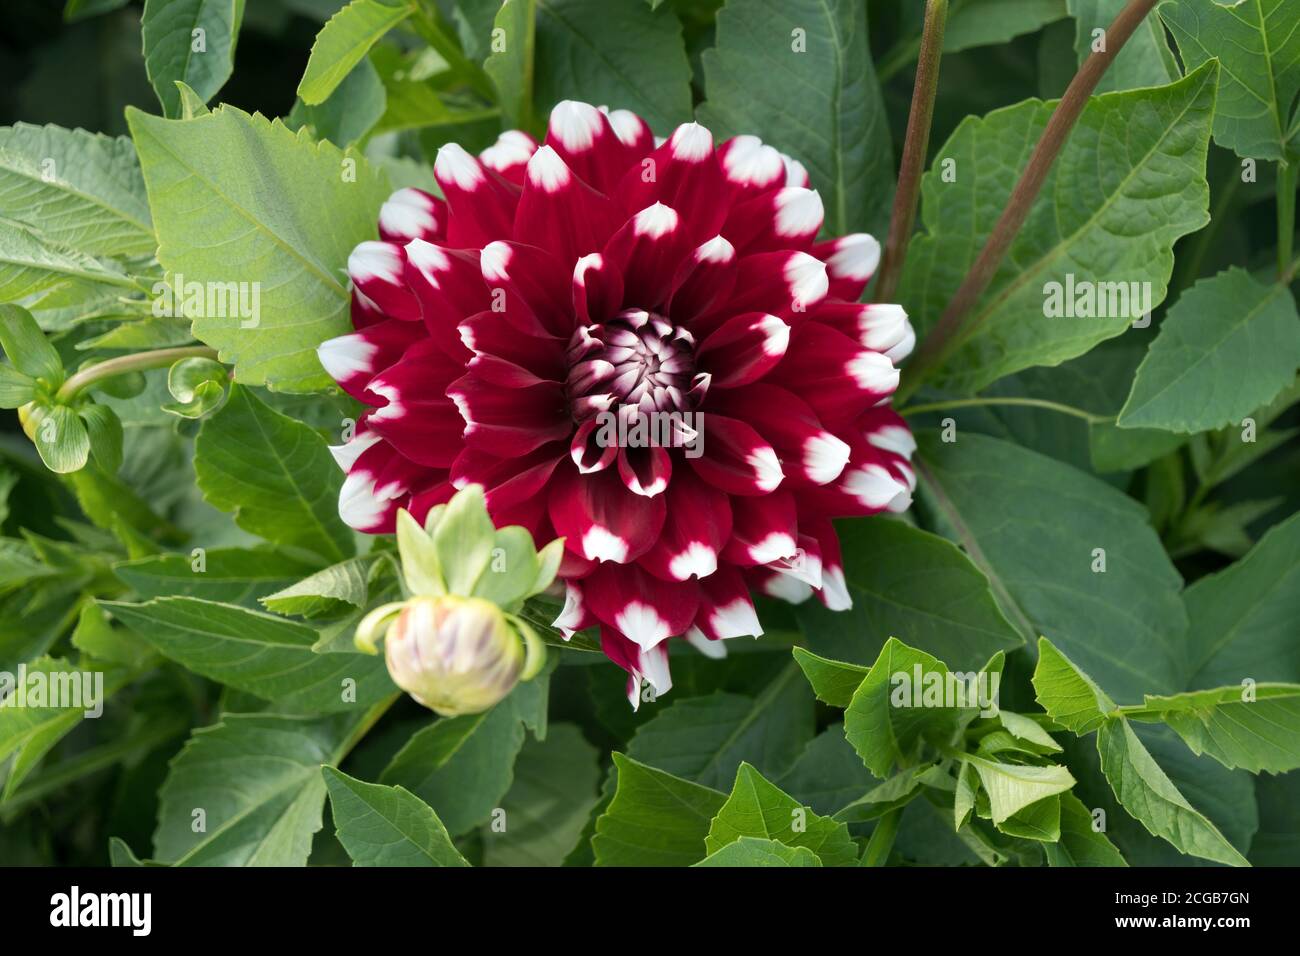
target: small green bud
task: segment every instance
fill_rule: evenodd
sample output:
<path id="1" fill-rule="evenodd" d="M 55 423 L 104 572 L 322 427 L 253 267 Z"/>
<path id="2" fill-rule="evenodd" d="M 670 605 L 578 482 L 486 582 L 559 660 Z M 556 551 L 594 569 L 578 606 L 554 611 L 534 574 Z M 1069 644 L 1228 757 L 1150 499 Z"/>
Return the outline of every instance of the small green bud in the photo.
<path id="1" fill-rule="evenodd" d="M 388 629 L 385 644 L 387 667 L 394 682 L 423 705 L 446 717 L 485 711 L 503 699 L 523 677 L 527 655 L 524 644 L 499 607 L 483 599 L 446 595 L 435 597 L 414 597 L 408 601 Z"/>

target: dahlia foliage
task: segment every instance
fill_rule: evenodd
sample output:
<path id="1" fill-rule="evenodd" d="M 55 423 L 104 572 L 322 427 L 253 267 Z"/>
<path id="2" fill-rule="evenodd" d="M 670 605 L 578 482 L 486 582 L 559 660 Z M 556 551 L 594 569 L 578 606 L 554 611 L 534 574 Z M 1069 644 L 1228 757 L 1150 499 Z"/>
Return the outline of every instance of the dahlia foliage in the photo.
<path id="1" fill-rule="evenodd" d="M 476 158 L 455 144 L 442 147 L 433 170 L 446 200 L 410 188 L 397 191 L 379 213 L 380 240 L 362 243 L 349 257 L 355 332 L 323 343 L 318 354 L 345 391 L 369 406 L 350 441 L 334 450 L 347 475 L 338 507 L 350 526 L 370 533 L 392 533 L 399 508 L 419 519 L 466 484 L 481 484 L 496 525 L 522 524 L 539 544 L 563 535 L 566 606 L 556 624 L 566 633 L 599 625 L 604 652 L 629 673 L 628 694 L 635 707 L 643 678 L 657 695 L 669 690 L 668 640 L 681 635 L 706 654 L 721 655 L 723 639 L 761 633 L 750 590 L 800 603 L 814 594 L 832 610 L 850 606 L 833 518 L 905 510 L 915 484 L 909 428 L 887 405 L 915 337 L 900 306 L 856 304 L 879 261 L 880 244 L 864 233 L 817 242 L 825 213 L 802 165 L 749 135 L 716 145 L 708 129 L 691 122 L 660 142 L 636 114 L 565 101 L 554 108 L 543 146 L 521 131 L 508 132 Z"/>

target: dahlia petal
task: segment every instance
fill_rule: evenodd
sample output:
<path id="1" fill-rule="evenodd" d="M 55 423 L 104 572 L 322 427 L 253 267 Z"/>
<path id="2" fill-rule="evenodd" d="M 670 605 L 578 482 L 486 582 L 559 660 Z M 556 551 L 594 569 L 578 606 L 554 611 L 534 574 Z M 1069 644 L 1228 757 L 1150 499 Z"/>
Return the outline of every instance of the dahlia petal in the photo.
<path id="1" fill-rule="evenodd" d="M 594 626 L 599 622 L 586 606 L 581 584 L 567 580 L 565 605 L 553 623 L 567 641 L 577 632 Z"/>
<path id="2" fill-rule="evenodd" d="M 747 569 L 746 576 L 754 590 L 771 597 L 796 605 L 803 603 L 813 595 L 813 588 L 807 583 L 787 574 L 782 573 L 767 567 Z"/>
<path id="3" fill-rule="evenodd" d="M 623 303 L 629 307 L 654 310 L 666 300 L 672 288 L 672 281 L 684 259 L 688 256 L 691 244 L 687 231 L 677 211 L 661 203 L 654 203 L 638 212 L 613 235 L 603 249 L 602 257 L 621 273 L 624 286 Z"/>
<path id="4" fill-rule="evenodd" d="M 710 408 L 734 417 L 743 415 L 774 448 L 788 477 L 801 484 L 825 485 L 839 477 L 850 458 L 850 445 L 824 426 L 810 405 L 788 389 L 764 381 L 733 391 L 719 393 L 710 403 Z"/>
<path id="5" fill-rule="evenodd" d="M 733 206 L 723 228 L 723 233 L 743 254 L 782 249 L 809 249 L 824 220 L 824 205 L 818 192 L 801 187 L 791 186 L 771 191 Z"/>
<path id="6" fill-rule="evenodd" d="M 529 334 L 540 336 L 554 336 L 567 340 L 573 329 L 572 298 L 567 269 L 557 258 L 545 250 L 534 246 L 508 241 L 495 241 L 485 246 L 480 253 L 480 269 L 491 296 L 490 310 L 500 314 L 514 327 Z"/>
<path id="7" fill-rule="evenodd" d="M 509 130 L 500 134 L 494 144 L 481 152 L 479 158 L 482 165 L 493 171 L 512 184 L 522 187 L 528 161 L 538 148 L 538 142 L 527 133 L 519 130 Z"/>
<path id="8" fill-rule="evenodd" d="M 440 147 L 434 166 L 434 175 L 450 209 L 447 237 L 448 244 L 456 248 L 479 247 L 494 240 L 511 237 L 519 193 L 519 189 L 488 168 L 454 142 Z"/>
<path id="9" fill-rule="evenodd" d="M 655 576 L 676 581 L 710 577 L 718 568 L 719 557 L 732 532 L 731 500 L 726 494 L 700 480 L 690 468 L 680 468 L 674 476 L 666 493 L 667 510 L 662 530 L 653 546 L 638 562 Z"/>
<path id="10" fill-rule="evenodd" d="M 404 281 L 406 257 L 402 246 L 391 242 L 365 241 L 355 247 L 348 259 L 348 274 L 355 288 L 389 317 L 409 321 L 418 320 L 421 316 L 419 303 Z"/>
<path id="11" fill-rule="evenodd" d="M 627 488 L 634 493 L 647 497 L 654 497 L 662 494 L 668 488 L 672 473 L 671 459 L 666 449 L 658 446 L 620 449 L 617 456 L 619 474 Z"/>
<path id="12" fill-rule="evenodd" d="M 767 567 L 805 583 L 815 590 L 822 588 L 822 562 L 820 546 L 816 538 L 803 533 L 798 535 L 796 548 L 793 554 L 767 562 Z"/>
<path id="13" fill-rule="evenodd" d="M 851 339 L 830 327 L 817 322 L 806 322 L 795 330 L 784 359 L 767 377 L 771 382 L 794 390 L 813 407 L 821 421 L 833 429 L 856 418 L 864 411 L 891 395 L 897 387 L 900 374 L 886 355 L 859 346 Z"/>
<path id="14" fill-rule="evenodd" d="M 687 458 L 699 477 L 728 493 L 738 495 L 765 495 L 775 490 L 784 478 L 780 462 L 773 447 L 749 425 L 737 419 L 706 413 L 703 429 L 704 435 L 703 452 L 698 458 Z"/>
<path id="15" fill-rule="evenodd" d="M 878 416 L 884 409 L 874 409 L 862 419 L 864 436 L 844 433 L 851 449 L 850 461 L 834 483 L 806 490 L 801 496 L 801 502 L 810 512 L 830 517 L 844 517 L 875 514 L 885 510 L 902 511 L 910 505 L 915 478 L 904 456 L 871 443 L 867 436 L 873 435 L 883 427 L 890 430 L 883 433 L 883 440 L 901 441 L 901 436 L 893 430 L 897 425 Z"/>
<path id="16" fill-rule="evenodd" d="M 679 210 L 689 210 L 691 215 L 685 227 L 693 246 L 719 233 L 726 217 L 729 194 L 727 183 L 714 150 L 712 134 L 698 123 L 688 123 L 678 127 L 671 137 L 640 163 L 627 171 L 618 185 L 617 195 L 629 215 L 658 202 Z"/>
<path id="17" fill-rule="evenodd" d="M 369 392 L 383 399 L 385 403 L 367 416 L 367 427 L 383 437 L 403 456 L 421 465 L 438 468 L 448 468 L 459 450 L 465 425 L 454 402 L 446 396 L 446 388 L 463 369 L 444 354 L 434 340 L 425 338 L 408 348 L 401 359 L 373 378 L 367 387 Z"/>
<path id="18" fill-rule="evenodd" d="M 381 239 L 403 245 L 415 238 L 435 242 L 445 238 L 448 213 L 446 204 L 440 199 L 422 190 L 412 187 L 405 187 L 394 192 L 381 207 L 378 226 Z"/>
<path id="19" fill-rule="evenodd" d="M 893 304 L 860 304 L 827 301 L 818 306 L 810 318 L 858 341 L 863 347 L 886 354 L 895 364 L 909 353 L 916 338 L 906 313 L 901 306 Z"/>
<path id="20" fill-rule="evenodd" d="M 572 287 L 574 312 L 579 326 L 601 322 L 613 316 L 620 310 L 624 292 L 622 274 L 598 252 L 578 258 L 574 269 Z"/>
<path id="21" fill-rule="evenodd" d="M 489 308 L 489 296 L 482 280 L 478 250 L 454 250 L 416 238 L 406 245 L 405 281 L 419 302 L 423 323 L 430 336 L 439 342 L 448 354 L 463 361 L 471 355 L 462 344 L 457 325 L 465 317 Z"/>
<path id="22" fill-rule="evenodd" d="M 766 375 L 784 357 L 790 338 L 790 327 L 777 316 L 761 313 L 747 313 L 733 317 L 704 339 L 696 353 L 697 367 L 710 374 L 712 386 L 718 388 L 734 388 L 752 383 Z"/>
<path id="23" fill-rule="evenodd" d="M 826 263 L 830 282 L 829 295 L 853 303 L 859 299 L 877 268 L 881 257 L 881 248 L 879 242 L 869 234 L 858 233 L 848 235 L 817 244 L 812 250 L 813 255 Z"/>
<path id="24" fill-rule="evenodd" d="M 732 192 L 733 203 L 745 201 L 785 185 L 786 171 L 782 156 L 776 149 L 763 143 L 758 137 L 750 135 L 739 135 L 723 143 L 718 149 L 718 156 L 725 176 Z"/>
<path id="25" fill-rule="evenodd" d="M 548 501 L 550 518 L 557 532 L 566 537 L 566 548 L 589 560 L 624 564 L 635 560 L 651 548 L 660 534 L 665 518 L 665 499 L 662 495 L 651 498 L 629 492 L 616 472 L 608 469 L 596 474 L 580 476 L 574 468 L 562 467 L 551 489 Z"/>
<path id="26" fill-rule="evenodd" d="M 465 319 L 459 327 L 462 342 L 475 355 L 468 364 L 469 369 L 488 381 L 516 388 L 534 385 L 544 381 L 560 382 L 566 377 L 563 344 L 556 338 L 528 335 L 509 326 L 495 313 L 484 311 Z"/>
<path id="27" fill-rule="evenodd" d="M 724 565 L 718 572 L 701 582 L 700 605 L 691 630 L 709 641 L 719 641 L 742 636 L 761 636 L 763 631 L 743 576 L 736 568 Z"/>
<path id="28" fill-rule="evenodd" d="M 785 153 L 780 153 L 785 169 L 785 185 L 808 188 L 811 184 L 810 177 L 806 168 L 802 163 Z"/>
<path id="29" fill-rule="evenodd" d="M 423 525 L 430 510 L 439 505 L 448 503 L 457 490 L 449 481 L 442 481 L 417 492 L 413 492 L 404 507 L 419 524 Z"/>
<path id="30" fill-rule="evenodd" d="M 712 659 L 724 659 L 727 655 L 726 645 L 720 640 L 709 639 L 699 628 L 692 626 L 684 636 L 688 643 L 703 655 Z"/>
<path id="31" fill-rule="evenodd" d="M 829 610 L 837 611 L 849 610 L 852 606 L 852 600 L 845 577 L 841 548 L 838 537 L 831 522 L 825 519 L 807 520 L 801 519 L 801 527 L 806 526 L 808 532 L 817 540 L 821 555 L 821 587 L 817 594 L 818 598 Z"/>
<path id="32" fill-rule="evenodd" d="M 725 560 L 739 566 L 769 565 L 781 559 L 794 558 L 799 550 L 798 535 L 798 520 L 795 497 L 787 491 L 778 491 L 769 495 L 737 497 L 732 500 L 733 531 L 722 556 Z"/>
<path id="33" fill-rule="evenodd" d="M 407 504 L 413 488 L 425 489 L 445 480 L 446 471 L 425 468 L 400 455 L 392 445 L 385 441 L 377 441 L 365 448 L 355 460 L 340 490 L 339 515 L 350 527 L 368 533 L 391 533 L 394 529 L 397 510 Z"/>
<path id="34" fill-rule="evenodd" d="M 602 106 L 601 111 L 606 113 L 610 124 L 619 140 L 624 146 L 628 155 L 634 159 L 639 159 L 655 149 L 654 135 L 649 125 L 638 115 L 630 110 L 622 109 L 609 110 Z"/>
<path id="35" fill-rule="evenodd" d="M 550 114 L 545 146 L 553 149 L 584 183 L 604 194 L 608 194 L 618 182 L 632 159 L 627 146 L 618 135 L 609 116 L 594 106 L 581 101 L 565 100 L 557 104 Z"/>
<path id="36" fill-rule="evenodd" d="M 570 456 L 580 474 L 593 474 L 611 466 L 618 459 L 619 450 L 616 445 L 602 441 L 602 430 L 597 418 L 593 417 L 581 423 L 569 445 Z"/>
<path id="37" fill-rule="evenodd" d="M 601 249 L 623 220 L 618 208 L 612 201 L 576 176 L 552 147 L 548 145 L 539 148 L 529 160 L 523 190 L 516 213 L 514 235 L 517 240 L 549 251 L 565 262 Z"/>
<path id="38" fill-rule="evenodd" d="M 422 336 L 423 331 L 419 324 L 395 319 L 387 319 L 353 333 L 324 341 L 317 349 L 318 358 L 326 371 L 346 392 L 359 400 L 373 405 L 380 404 L 376 396 L 366 394 L 366 387 L 374 376 L 400 359 L 405 350 Z"/>
<path id="39" fill-rule="evenodd" d="M 680 322 L 689 323 L 695 316 L 705 313 L 724 302 L 734 289 L 738 269 L 735 248 L 720 234 L 701 244 L 683 261 L 673 282 L 673 289 L 667 304 L 668 313 Z"/>
<path id="40" fill-rule="evenodd" d="M 361 330 L 382 321 L 387 321 L 389 318 L 378 305 L 364 295 L 353 286 L 350 304 L 350 317 L 355 329 Z"/>
<path id="41" fill-rule="evenodd" d="M 666 581 L 651 575 L 636 566 L 621 566 L 605 564 L 598 568 L 584 583 L 584 596 L 591 611 L 601 622 L 612 626 L 643 650 L 647 650 L 685 632 L 695 618 L 699 604 L 699 587 L 693 582 L 687 583 Z"/>
<path id="42" fill-rule="evenodd" d="M 705 315 L 698 317 L 692 324 L 692 329 L 703 335 L 715 328 L 725 319 L 740 312 L 756 311 L 770 313 L 787 320 L 800 320 L 826 297 L 828 286 L 825 265 L 804 251 L 785 251 L 759 253 L 738 258 L 735 294 Z"/>
<path id="43" fill-rule="evenodd" d="M 518 456 L 532 451 L 546 443 L 568 437 L 571 426 L 564 409 L 563 390 L 558 384 L 549 382 L 523 388 L 507 388 L 488 382 L 473 373 L 468 373 L 450 384 L 446 395 L 453 400 L 465 422 L 464 439 L 466 444 L 492 454 Z"/>

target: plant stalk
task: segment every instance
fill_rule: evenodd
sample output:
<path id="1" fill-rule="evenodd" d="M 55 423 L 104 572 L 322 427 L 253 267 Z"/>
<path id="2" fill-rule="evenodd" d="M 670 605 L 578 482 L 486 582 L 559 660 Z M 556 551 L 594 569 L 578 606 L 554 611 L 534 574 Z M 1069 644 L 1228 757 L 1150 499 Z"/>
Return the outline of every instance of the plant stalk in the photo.
<path id="1" fill-rule="evenodd" d="M 896 396 L 901 399 L 910 394 L 974 329 L 966 321 L 969 312 L 989 285 L 1012 242 L 1022 226 L 1054 163 L 1102 76 L 1136 29 L 1159 0 L 1130 0 L 1106 31 L 1106 50 L 1092 53 L 1079 69 L 1053 113 L 988 240 L 941 317 L 906 368 L 905 380 Z"/>
<path id="2" fill-rule="evenodd" d="M 205 346 L 184 346 L 144 352 L 113 358 L 81 370 L 67 379 L 57 392 L 56 398 L 63 403 L 69 402 L 85 389 L 102 380 L 135 371 L 143 371 L 167 366 L 178 360 L 193 357 L 199 357 L 217 360 L 218 354 L 216 350 Z"/>
<path id="3" fill-rule="evenodd" d="M 889 811 L 880 817 L 868 840 L 860 866 L 867 867 L 880 867 L 885 866 L 897 834 L 903 811 L 901 807 Z"/>
<path id="4" fill-rule="evenodd" d="M 417 34 L 422 38 L 457 72 L 465 77 L 473 89 L 491 103 L 497 103 L 497 92 L 494 84 L 480 65 L 473 62 L 465 55 L 456 39 L 448 33 L 436 4 L 429 0 L 422 0 L 412 16 L 411 22 Z"/>
<path id="5" fill-rule="evenodd" d="M 939 69 L 948 9 L 948 0 L 928 0 L 926 10 L 917 71 L 887 243 L 873 299 L 878 302 L 890 302 L 897 287 L 914 227 L 921 177 L 925 166 L 939 75 Z"/>
<path id="6" fill-rule="evenodd" d="M 1012 406 L 1040 408 L 1079 418 L 1091 424 L 1112 421 L 1114 416 L 1097 415 L 1075 407 L 1042 399 L 1011 397 L 977 397 L 973 398 L 941 401 L 916 405 L 904 408 L 898 413 L 905 417 L 930 412 L 969 407 L 1000 406 Z"/>
<path id="7" fill-rule="evenodd" d="M 1284 159 L 1278 163 L 1276 195 L 1278 232 L 1277 242 L 1278 248 L 1278 270 L 1279 278 L 1286 278 L 1293 254 L 1296 217 L 1297 186 L 1300 185 L 1300 161 L 1288 162 Z"/>

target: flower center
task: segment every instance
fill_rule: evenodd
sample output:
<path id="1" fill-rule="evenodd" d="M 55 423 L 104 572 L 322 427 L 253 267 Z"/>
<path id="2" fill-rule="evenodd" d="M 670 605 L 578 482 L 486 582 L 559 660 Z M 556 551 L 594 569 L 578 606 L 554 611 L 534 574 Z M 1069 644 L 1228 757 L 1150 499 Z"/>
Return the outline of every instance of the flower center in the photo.
<path id="1" fill-rule="evenodd" d="M 581 422 L 600 412 L 632 407 L 645 413 L 689 410 L 689 399 L 694 377 L 694 340 L 690 333 L 659 314 L 634 309 L 623 311 L 605 323 L 577 328 L 571 338 L 567 355 L 569 367 L 566 392 L 574 420 Z"/>

